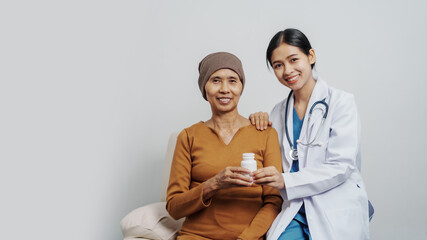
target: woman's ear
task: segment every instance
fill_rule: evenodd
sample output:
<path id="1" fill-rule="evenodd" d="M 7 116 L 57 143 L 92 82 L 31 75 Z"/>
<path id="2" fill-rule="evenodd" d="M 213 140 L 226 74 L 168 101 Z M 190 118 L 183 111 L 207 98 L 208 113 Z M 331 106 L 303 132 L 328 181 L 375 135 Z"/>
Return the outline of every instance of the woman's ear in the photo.
<path id="1" fill-rule="evenodd" d="M 310 64 L 314 64 L 316 61 L 316 57 L 314 49 L 310 49 L 309 51 L 309 55 L 308 56 Z"/>

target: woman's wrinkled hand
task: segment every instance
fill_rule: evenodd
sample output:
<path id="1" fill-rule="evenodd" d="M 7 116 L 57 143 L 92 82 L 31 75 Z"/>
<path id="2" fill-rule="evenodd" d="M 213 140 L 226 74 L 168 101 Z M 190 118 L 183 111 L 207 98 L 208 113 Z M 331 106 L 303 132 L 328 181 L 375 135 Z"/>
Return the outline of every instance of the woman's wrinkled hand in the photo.
<path id="1" fill-rule="evenodd" d="M 264 185 L 268 186 L 273 187 L 279 190 L 285 188 L 285 183 L 281 172 L 278 171 L 275 167 L 271 166 L 263 168 L 257 170 L 250 174 L 253 178 L 255 184 Z"/>
<path id="2" fill-rule="evenodd" d="M 215 193 L 221 189 L 225 189 L 233 187 L 249 187 L 253 185 L 253 179 L 249 176 L 251 171 L 245 168 L 239 167 L 227 167 L 213 177 L 209 179 L 203 183 L 203 201 L 206 202 L 215 195 Z M 247 176 L 243 174 L 249 175 Z"/>
<path id="3" fill-rule="evenodd" d="M 254 183 L 252 179 L 249 175 L 251 172 L 251 171 L 245 168 L 239 167 L 226 167 L 214 177 L 215 182 L 219 190 L 220 189 L 224 189 L 233 187 L 246 186 L 250 186 Z M 249 174 L 247 176 L 243 174 Z"/>
<path id="4" fill-rule="evenodd" d="M 258 130 L 263 130 L 267 129 L 267 127 L 272 125 L 272 123 L 273 122 L 269 121 L 269 116 L 267 112 L 258 112 L 250 114 L 249 119 L 250 120 L 252 125 L 255 125 Z"/>

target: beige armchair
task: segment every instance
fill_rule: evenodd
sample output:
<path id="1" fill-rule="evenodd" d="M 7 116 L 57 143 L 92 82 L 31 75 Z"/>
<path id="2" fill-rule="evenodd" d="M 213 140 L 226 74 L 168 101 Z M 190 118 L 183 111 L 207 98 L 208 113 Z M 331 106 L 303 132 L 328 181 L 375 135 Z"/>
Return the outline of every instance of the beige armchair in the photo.
<path id="1" fill-rule="evenodd" d="M 121 227 L 124 238 L 124 240 L 140 240 L 144 239 L 165 240 L 169 240 L 176 239 L 177 234 L 182 225 L 184 218 L 175 221 L 168 213 L 165 208 L 166 204 L 166 192 L 168 184 L 171 165 L 177 137 L 178 133 L 174 133 L 170 135 L 166 153 L 161 190 L 161 197 L 160 202 L 152 203 L 136 209 L 127 214 L 121 221 Z"/>

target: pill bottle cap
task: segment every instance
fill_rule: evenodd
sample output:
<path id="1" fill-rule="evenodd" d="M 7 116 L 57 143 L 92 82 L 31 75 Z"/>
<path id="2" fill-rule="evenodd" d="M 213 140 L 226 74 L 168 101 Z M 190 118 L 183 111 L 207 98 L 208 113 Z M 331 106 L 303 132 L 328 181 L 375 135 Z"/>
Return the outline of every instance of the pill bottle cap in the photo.
<path id="1" fill-rule="evenodd" d="M 255 154 L 253 153 L 243 153 L 243 160 L 253 160 L 255 156 Z"/>

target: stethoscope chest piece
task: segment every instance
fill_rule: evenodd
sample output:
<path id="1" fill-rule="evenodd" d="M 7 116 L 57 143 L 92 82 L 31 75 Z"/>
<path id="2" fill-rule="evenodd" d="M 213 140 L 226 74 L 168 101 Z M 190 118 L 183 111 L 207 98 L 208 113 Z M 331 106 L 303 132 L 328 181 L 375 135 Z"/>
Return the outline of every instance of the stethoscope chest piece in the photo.
<path id="1" fill-rule="evenodd" d="M 297 149 L 292 148 L 289 153 L 289 155 L 290 159 L 295 160 L 299 159 L 298 158 L 298 153 Z"/>

